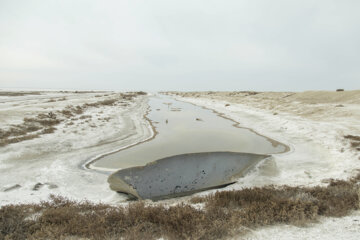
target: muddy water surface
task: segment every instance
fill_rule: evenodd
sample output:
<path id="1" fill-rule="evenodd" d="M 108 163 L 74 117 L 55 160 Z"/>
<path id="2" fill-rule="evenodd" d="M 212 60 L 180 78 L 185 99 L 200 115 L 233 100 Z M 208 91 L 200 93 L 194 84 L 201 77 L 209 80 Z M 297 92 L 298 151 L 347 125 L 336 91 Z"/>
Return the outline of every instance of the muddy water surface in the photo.
<path id="1" fill-rule="evenodd" d="M 168 96 L 153 96 L 149 100 L 150 111 L 148 117 L 151 121 L 157 132 L 155 138 L 150 141 L 140 144 L 103 157 L 99 159 L 92 164 L 93 168 L 109 169 L 110 170 L 127 168 L 137 166 L 141 166 L 159 159 L 180 154 L 207 152 L 244 152 L 262 154 L 270 154 L 284 152 L 287 146 L 269 139 L 250 130 L 233 126 L 235 122 L 219 116 L 211 110 L 205 109 L 191 104 L 178 101 Z"/>

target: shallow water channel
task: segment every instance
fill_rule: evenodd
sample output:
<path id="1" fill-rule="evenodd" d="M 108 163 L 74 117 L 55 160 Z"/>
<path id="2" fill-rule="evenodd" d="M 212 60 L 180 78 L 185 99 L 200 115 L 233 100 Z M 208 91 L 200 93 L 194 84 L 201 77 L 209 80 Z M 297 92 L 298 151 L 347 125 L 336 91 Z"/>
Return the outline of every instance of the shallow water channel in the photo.
<path id="1" fill-rule="evenodd" d="M 157 133 L 154 139 L 105 156 L 92 163 L 92 168 L 111 169 L 122 169 L 137 166 L 141 166 L 159 159 L 176 155 L 190 153 L 213 152 L 243 152 L 261 154 L 272 154 L 286 151 L 286 146 L 280 143 L 260 135 L 248 129 L 237 127 L 237 123 L 231 120 L 222 117 L 210 110 L 188 103 L 178 101 L 169 96 L 157 95 L 149 98 L 150 111 L 147 117 L 150 119 Z"/>

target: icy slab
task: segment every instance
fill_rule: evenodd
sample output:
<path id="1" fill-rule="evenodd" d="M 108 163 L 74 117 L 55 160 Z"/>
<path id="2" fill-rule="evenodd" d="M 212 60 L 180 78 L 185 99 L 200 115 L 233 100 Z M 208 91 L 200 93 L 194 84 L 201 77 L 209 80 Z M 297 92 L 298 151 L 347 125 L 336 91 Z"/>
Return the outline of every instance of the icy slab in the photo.
<path id="1" fill-rule="evenodd" d="M 156 200 L 187 195 L 200 191 L 228 185 L 235 182 L 237 178 L 243 176 L 258 163 L 262 160 L 272 157 L 269 155 L 263 155 L 246 153 L 224 152 L 207 152 L 205 153 L 199 153 L 185 154 L 168 157 L 155 161 L 144 166 L 127 168 L 118 171 L 112 174 L 108 179 L 111 189 L 115 191 L 129 194 L 139 199 L 149 199 Z"/>

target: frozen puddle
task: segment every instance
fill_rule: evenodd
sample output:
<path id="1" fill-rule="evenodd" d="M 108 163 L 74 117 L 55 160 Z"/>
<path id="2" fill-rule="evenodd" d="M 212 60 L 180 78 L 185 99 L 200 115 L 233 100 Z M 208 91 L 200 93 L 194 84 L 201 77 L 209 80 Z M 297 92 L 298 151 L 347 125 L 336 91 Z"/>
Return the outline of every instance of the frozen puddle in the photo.
<path id="1" fill-rule="evenodd" d="M 157 133 L 154 139 L 103 157 L 91 163 L 89 168 L 113 171 L 120 170 L 109 177 L 110 186 L 115 191 L 128 193 L 140 198 L 156 199 L 181 195 L 232 183 L 237 177 L 242 176 L 253 166 L 263 159 L 270 157 L 266 154 L 280 153 L 287 150 L 287 146 L 255 133 L 248 129 L 237 127 L 237 123 L 219 116 L 212 111 L 191 104 L 178 101 L 166 96 L 156 96 L 149 99 L 150 111 L 148 116 Z M 207 174 L 202 174 L 203 170 Z"/>
<path id="2" fill-rule="evenodd" d="M 130 194 L 139 199 L 149 199 L 156 200 L 171 197 L 177 197 L 208 189 L 225 186 L 235 182 L 237 178 L 242 176 L 252 167 L 262 160 L 271 156 L 268 155 L 260 155 L 245 153 L 217 152 L 211 152 L 207 153 L 198 153 L 178 155 L 161 159 L 141 167 L 133 167 L 117 171 L 109 177 L 110 188 L 115 191 Z"/>

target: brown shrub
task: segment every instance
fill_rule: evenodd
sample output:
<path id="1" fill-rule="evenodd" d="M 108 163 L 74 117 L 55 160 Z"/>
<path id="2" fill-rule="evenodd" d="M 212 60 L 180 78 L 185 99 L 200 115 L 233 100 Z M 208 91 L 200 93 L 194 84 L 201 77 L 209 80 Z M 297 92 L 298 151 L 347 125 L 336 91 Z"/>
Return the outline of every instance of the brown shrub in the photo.
<path id="1" fill-rule="evenodd" d="M 196 197 L 192 197 L 190 200 L 190 203 L 195 204 L 202 203 L 206 202 L 206 198 L 204 197 L 194 196 Z"/>
<path id="2" fill-rule="evenodd" d="M 212 195 L 194 198 L 189 202 L 196 203 L 202 202 L 206 204 L 203 210 L 199 210 L 189 205 L 182 203 L 175 206 L 165 207 L 160 203 L 147 207 L 144 202 L 129 203 L 127 207 L 117 207 L 101 204 L 95 204 L 88 202 L 76 202 L 60 197 L 51 196 L 50 200 L 40 204 L 26 205 L 8 205 L 0 208 L 0 238 L 21 239 L 56 239 L 74 237 L 93 239 L 157 239 L 161 237 L 168 239 L 223 239 L 239 234 L 245 234 L 247 228 L 283 223 L 302 225 L 314 221 L 320 216 L 343 216 L 359 208 L 359 197 L 357 192 L 359 188 L 360 175 L 348 181 L 337 181 L 331 180 L 327 187 L 318 187 L 308 188 L 284 186 L 277 188 L 271 186 L 259 188 L 250 188 L 239 190 L 218 192 Z"/>
<path id="3" fill-rule="evenodd" d="M 0 146 L 4 146 L 9 144 L 16 143 L 27 140 L 30 140 L 38 137 L 42 134 L 47 134 L 52 133 L 57 129 L 52 126 L 58 125 L 62 120 L 56 118 L 56 114 L 50 112 L 46 114 L 41 113 L 36 116 L 38 117 L 32 118 L 24 118 L 22 124 L 15 125 L 7 130 L 0 130 Z M 28 134 L 33 132 L 41 130 L 41 131 L 34 134 Z"/>
<path id="4" fill-rule="evenodd" d="M 53 132 L 57 129 L 53 127 L 48 127 L 50 128 L 46 128 L 41 131 L 42 134 L 46 134 L 55 133 Z"/>
<path id="5" fill-rule="evenodd" d="M 16 143 L 27 140 L 32 140 L 30 139 L 38 138 L 40 134 L 30 134 L 28 135 L 22 136 L 11 138 L 4 139 L 0 140 L 0 146 L 5 146 L 9 144 Z"/>
<path id="6" fill-rule="evenodd" d="M 84 115 L 79 118 L 80 119 L 89 119 L 93 117 L 90 115 Z"/>
<path id="7" fill-rule="evenodd" d="M 18 136 L 26 134 L 26 126 L 20 126 L 16 125 L 16 126 L 9 128 L 11 129 L 5 130 L 1 130 L 0 133 L 0 139 L 4 139 L 13 136 Z"/>
<path id="8" fill-rule="evenodd" d="M 112 105 L 118 100 L 116 99 L 109 99 L 107 100 L 106 100 L 98 102 L 99 105 Z"/>
<path id="9" fill-rule="evenodd" d="M 77 106 L 71 110 L 73 111 L 73 112 L 78 115 L 83 113 L 84 110 L 83 109 L 81 106 Z"/>
<path id="10" fill-rule="evenodd" d="M 72 112 L 69 110 L 65 109 L 61 111 L 59 111 L 59 112 L 66 117 L 69 118 L 73 116 L 74 116 Z"/>
<path id="11" fill-rule="evenodd" d="M 69 122 L 65 124 L 68 126 L 74 125 L 74 122 Z"/>
<path id="12" fill-rule="evenodd" d="M 113 106 L 116 101 L 117 103 L 117 99 L 108 99 L 104 100 L 92 103 L 88 103 L 84 104 L 84 107 L 92 107 L 107 106 Z"/>
<path id="13" fill-rule="evenodd" d="M 32 132 L 37 131 L 41 129 L 42 128 L 37 125 L 31 124 L 26 126 L 25 125 L 26 132 Z"/>
<path id="14" fill-rule="evenodd" d="M 357 141 L 360 141 L 360 136 L 351 135 L 347 135 L 345 136 L 344 137 L 344 138 Z"/>
<path id="15" fill-rule="evenodd" d="M 37 91 L 27 92 L 6 92 L 0 91 L 0 96 L 17 96 L 32 95 L 41 95 L 41 93 Z"/>

